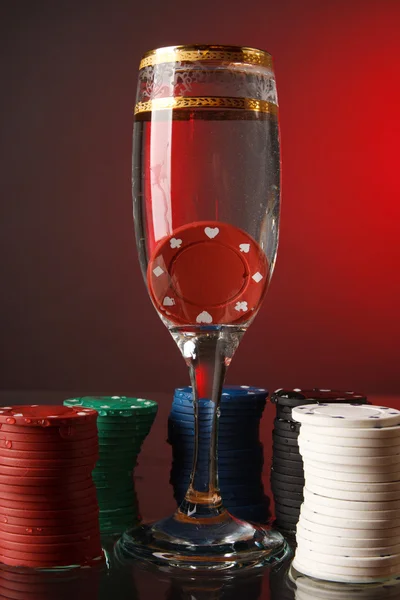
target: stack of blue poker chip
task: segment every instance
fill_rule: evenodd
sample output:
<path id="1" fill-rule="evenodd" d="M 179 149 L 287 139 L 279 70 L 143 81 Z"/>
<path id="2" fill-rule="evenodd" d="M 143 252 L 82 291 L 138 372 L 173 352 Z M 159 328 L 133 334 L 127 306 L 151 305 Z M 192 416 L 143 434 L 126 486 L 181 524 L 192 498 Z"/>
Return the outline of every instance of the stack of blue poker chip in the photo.
<path id="1" fill-rule="evenodd" d="M 225 507 L 237 518 L 263 523 L 270 519 L 269 497 L 265 494 L 262 481 L 263 459 L 263 448 L 259 438 L 259 426 L 269 392 L 265 389 L 247 386 L 225 386 L 222 391 L 218 432 L 218 459 L 219 485 Z M 194 442 L 194 416 L 192 387 L 175 389 L 173 403 L 168 422 L 168 440 L 172 447 L 173 459 L 170 481 L 174 490 L 174 496 L 178 504 L 182 502 L 188 487 L 193 460 Z M 198 411 L 200 438 L 196 484 L 197 491 L 206 491 L 208 483 L 208 454 L 212 428 L 213 402 L 205 398 L 200 398 Z"/>

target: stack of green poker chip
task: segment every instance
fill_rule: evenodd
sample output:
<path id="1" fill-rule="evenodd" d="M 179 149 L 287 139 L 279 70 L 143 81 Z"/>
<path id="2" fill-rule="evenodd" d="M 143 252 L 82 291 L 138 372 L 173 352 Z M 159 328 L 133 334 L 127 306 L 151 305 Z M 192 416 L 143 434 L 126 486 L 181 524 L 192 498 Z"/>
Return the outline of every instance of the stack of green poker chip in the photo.
<path id="1" fill-rule="evenodd" d="M 151 428 L 157 413 L 158 406 L 156 402 L 150 400 L 120 396 L 109 397 L 83 397 L 64 400 L 64 406 L 80 406 L 97 410 L 98 414 L 97 425 L 99 441 L 99 459 L 92 474 L 96 486 L 99 509 L 100 529 L 103 534 L 115 534 L 120 533 L 137 524 L 141 519 L 134 484 L 133 474 L 142 445 Z"/>

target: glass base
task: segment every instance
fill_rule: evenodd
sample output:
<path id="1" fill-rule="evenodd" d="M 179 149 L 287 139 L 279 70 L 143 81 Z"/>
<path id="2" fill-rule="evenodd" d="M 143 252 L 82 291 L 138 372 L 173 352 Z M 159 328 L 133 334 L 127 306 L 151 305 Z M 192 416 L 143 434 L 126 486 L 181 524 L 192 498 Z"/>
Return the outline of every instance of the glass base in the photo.
<path id="1" fill-rule="evenodd" d="M 178 510 L 174 515 L 152 524 L 142 525 L 124 533 L 115 547 L 116 556 L 120 560 L 136 558 L 169 567 L 190 570 L 204 570 L 221 571 L 247 569 L 268 565 L 274 565 L 288 557 L 291 552 L 290 547 L 279 532 L 236 519 L 225 510 L 215 518 L 190 518 Z"/>

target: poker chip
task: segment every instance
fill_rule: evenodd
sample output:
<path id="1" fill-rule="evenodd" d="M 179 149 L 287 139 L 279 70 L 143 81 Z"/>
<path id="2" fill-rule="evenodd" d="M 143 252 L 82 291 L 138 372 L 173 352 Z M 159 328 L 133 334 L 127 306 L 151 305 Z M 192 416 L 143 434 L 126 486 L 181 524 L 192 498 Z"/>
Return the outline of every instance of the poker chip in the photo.
<path id="1" fill-rule="evenodd" d="M 299 518 L 297 513 L 290 514 L 283 512 L 279 509 L 275 507 L 275 511 L 276 520 L 279 524 L 282 527 L 289 530 L 295 530 Z"/>
<path id="2" fill-rule="evenodd" d="M 292 493 L 298 494 L 302 494 L 303 490 L 303 485 L 282 484 L 271 478 L 271 488 L 274 495 L 275 501 L 278 496 L 286 496 L 290 499 Z"/>
<path id="3" fill-rule="evenodd" d="M 394 492 L 364 492 L 347 490 L 343 490 L 332 488 L 328 488 L 313 484 L 313 482 L 308 481 L 307 487 L 311 492 L 325 495 L 336 499 L 358 501 L 391 501 L 400 499 L 400 494 L 398 491 Z"/>
<path id="4" fill-rule="evenodd" d="M 349 404 L 335 405 L 337 404 L 315 404 L 313 405 L 296 407 L 292 411 L 293 418 L 302 424 L 310 424 L 324 427 L 347 428 L 345 427 L 354 428 L 388 427 L 400 425 L 400 410 L 386 407 L 381 407 L 369 405 L 363 405 L 357 406 Z"/>
<path id="5" fill-rule="evenodd" d="M 331 480 L 347 482 L 379 483 L 383 483 L 395 481 L 400 481 L 400 471 L 381 471 L 377 469 L 372 470 L 364 470 L 356 472 L 354 469 L 346 471 L 341 468 L 340 471 L 336 469 L 334 470 L 326 469 L 322 463 L 318 463 L 310 464 L 310 461 L 307 461 L 305 468 L 306 473 Z"/>
<path id="6" fill-rule="evenodd" d="M 288 467 L 293 466 L 293 463 L 298 464 L 296 465 L 302 466 L 303 462 L 302 456 L 298 453 L 290 453 L 285 451 L 285 449 L 278 449 L 274 446 L 274 451 L 273 458 L 274 464 L 278 464 L 278 460 L 280 464 L 288 466 Z"/>
<path id="7" fill-rule="evenodd" d="M 347 461 L 344 460 L 340 461 L 338 457 L 334 463 L 332 461 L 312 460 L 307 455 L 307 462 L 309 466 L 322 470 L 326 469 L 328 464 L 334 464 L 337 471 L 341 473 L 363 474 L 387 473 L 397 473 L 399 470 L 399 466 L 398 462 L 390 463 L 390 459 L 386 462 L 389 464 L 378 464 L 378 461 L 370 461 L 374 464 L 369 463 L 367 464 L 359 464 L 362 458 L 359 459 L 359 463 L 355 464 L 355 460 L 351 458 Z M 318 459 L 323 458 L 319 454 Z M 390 480 L 394 480 L 393 476 Z M 353 463 L 349 462 L 353 460 Z M 349 463 L 351 464 L 344 464 Z"/>
<path id="8" fill-rule="evenodd" d="M 7 431 L 7 426 L 23 426 L 24 428 L 41 427 L 45 428 L 50 427 L 70 424 L 74 422 L 89 424 L 97 419 L 97 413 L 89 409 L 73 408 L 72 410 L 62 406 L 21 405 L 9 408 L 0 408 L 0 423 L 2 426 L 2 431 Z"/>
<path id="9" fill-rule="evenodd" d="M 343 551 L 336 547 L 335 552 L 331 552 L 331 547 L 322 545 L 316 544 L 298 536 L 302 541 L 301 545 L 305 552 L 310 554 L 310 560 L 317 562 L 327 562 L 334 565 L 352 567 L 361 567 L 365 568 L 372 567 L 383 567 L 387 565 L 400 564 L 400 545 L 395 546 L 390 554 L 387 553 L 387 548 L 382 548 L 384 555 L 379 555 L 379 548 L 350 548 L 346 549 L 346 555 L 343 557 Z M 313 557 L 316 552 L 318 557 Z"/>
<path id="10" fill-rule="evenodd" d="M 275 446 L 276 445 L 279 447 L 283 447 L 288 446 L 293 449 L 290 451 L 294 451 L 298 452 L 299 450 L 298 442 L 298 438 L 290 438 L 282 436 L 276 434 L 276 432 L 273 432 L 272 438 Z"/>
<path id="11" fill-rule="evenodd" d="M 346 583 L 368 583 L 368 584 L 385 579 L 391 574 L 384 576 L 380 574 L 375 574 L 375 576 L 363 576 L 357 572 L 343 573 L 343 568 L 338 571 L 338 567 L 333 567 L 329 570 L 325 568 L 322 568 L 320 564 L 316 564 L 312 565 L 304 563 L 303 561 L 295 558 L 292 564 L 292 568 L 296 569 L 305 575 L 319 579 L 323 579 L 328 581 L 332 581 Z"/>
<path id="12" fill-rule="evenodd" d="M 327 444 L 329 444 L 332 437 L 347 438 L 351 440 L 379 440 L 377 441 L 388 440 L 394 438 L 400 438 L 400 426 L 381 426 L 376 424 L 375 421 L 371 421 L 371 424 L 367 427 L 358 428 L 355 426 L 340 428 L 341 419 L 337 421 L 338 427 L 329 427 L 318 425 L 317 429 L 311 424 L 303 424 L 301 428 L 302 433 L 305 437 L 310 434 L 322 436 L 327 439 Z M 393 440 L 394 445 L 398 444 L 398 441 Z"/>
<path id="13" fill-rule="evenodd" d="M 298 389 L 290 390 L 280 389 L 275 391 L 271 396 L 271 402 L 278 405 L 292 408 L 307 404 L 324 403 L 328 402 L 339 403 L 352 403 L 363 404 L 368 401 L 365 395 L 351 391 L 332 390 L 315 388 L 314 389 L 302 390 Z"/>
<path id="14" fill-rule="evenodd" d="M 328 506 L 339 509 L 345 509 L 353 511 L 359 510 L 360 511 L 369 511 L 396 510 L 400 510 L 400 500 L 395 500 L 367 501 L 363 500 L 353 501 L 339 499 L 322 496 L 309 490 L 308 490 L 307 485 L 304 491 L 304 495 L 305 499 L 322 506 Z"/>
<path id="15" fill-rule="evenodd" d="M 281 483 L 286 484 L 284 483 L 295 485 L 299 485 L 303 487 L 305 482 L 304 477 L 297 477 L 283 474 L 273 468 L 272 470 L 271 468 L 271 480 L 274 480 L 275 483 Z"/>
<path id="16" fill-rule="evenodd" d="M 275 427 L 272 433 L 273 440 L 275 440 L 279 443 L 286 445 L 298 446 L 298 433 L 293 431 L 279 430 Z"/>
<path id="17" fill-rule="evenodd" d="M 291 461 L 290 465 L 294 464 L 294 467 L 290 466 L 286 466 L 286 464 L 281 464 L 277 459 L 273 459 L 272 468 L 275 473 L 279 473 L 288 476 L 299 477 L 303 477 L 303 468 L 301 463 L 296 463 L 293 461 Z"/>
<path id="18" fill-rule="evenodd" d="M 329 517 L 336 517 L 344 519 L 360 520 L 364 520 L 368 519 L 370 522 L 370 526 L 372 526 L 374 521 L 379 521 L 393 519 L 400 519 L 400 510 L 376 510 L 372 511 L 362 510 L 356 510 L 333 508 L 333 506 L 317 504 L 313 500 L 307 499 L 307 507 L 314 512 Z"/>
<path id="19" fill-rule="evenodd" d="M 308 433 L 303 431 L 301 437 L 304 442 L 309 442 L 317 444 L 323 444 L 329 451 L 333 451 L 337 446 L 341 447 L 343 452 L 347 452 L 347 448 L 354 452 L 357 448 L 362 453 L 366 451 L 377 453 L 377 449 L 382 449 L 383 452 L 389 452 L 400 445 L 400 437 L 378 438 L 371 437 L 369 438 L 345 437 L 321 435 L 319 433 Z M 374 430 L 371 431 L 385 431 L 385 428 Z M 369 431 L 367 428 L 362 431 Z"/>
<path id="20" fill-rule="evenodd" d="M 385 528 L 380 529 L 376 522 L 373 527 L 365 528 L 344 527 L 340 530 L 335 523 L 331 523 L 328 525 L 322 522 L 317 522 L 308 518 L 303 511 L 300 515 L 299 524 L 309 531 L 315 532 L 326 536 L 339 537 L 350 540 L 357 539 L 367 540 L 374 539 L 380 539 L 384 538 L 389 539 L 389 544 L 393 545 L 389 538 L 397 538 L 400 534 L 400 527 L 394 524 L 392 527 Z M 338 526 L 341 527 L 342 523 Z"/>
<path id="21" fill-rule="evenodd" d="M 367 517 L 364 519 L 356 519 L 349 517 L 341 517 L 327 516 L 308 508 L 308 504 L 304 503 L 301 509 L 301 514 L 309 521 L 324 525 L 346 529 L 352 528 L 358 530 L 369 530 L 373 527 L 383 530 L 400 527 L 400 518 L 394 519 L 389 516 L 387 518 L 375 519 Z"/>
<path id="22" fill-rule="evenodd" d="M 283 507 L 289 507 L 299 509 L 303 501 L 302 497 L 299 493 L 297 498 L 296 496 L 297 494 L 293 493 L 289 496 L 285 495 L 280 495 L 275 491 L 274 498 L 275 504 L 279 509 L 283 509 Z"/>
<path id="23" fill-rule="evenodd" d="M 361 446 L 333 445 L 306 439 L 300 435 L 299 438 L 299 448 L 301 448 L 305 451 L 326 454 L 335 457 L 345 456 L 349 457 L 366 458 L 371 458 L 373 459 L 382 457 L 383 458 L 390 456 L 397 457 L 400 453 L 400 445 L 385 446 L 381 447 L 371 446 L 373 447 Z"/>
<path id="24" fill-rule="evenodd" d="M 147 273 L 147 280 L 150 295 L 158 311 L 167 319 L 177 325 L 190 324 L 210 325 L 215 324 L 239 324 L 250 319 L 259 305 L 265 293 L 269 278 L 269 268 L 265 253 L 254 239 L 246 232 L 229 224 L 216 221 L 203 221 L 191 223 L 174 230 L 172 234 L 163 238 L 156 246 L 150 258 Z"/>
<path id="25" fill-rule="evenodd" d="M 285 433 L 284 435 L 288 437 L 293 437 L 297 438 L 300 430 L 300 424 L 296 422 L 292 421 L 288 421 L 281 419 L 275 418 L 273 423 L 275 432 L 280 432 L 284 431 Z"/>
<path id="26" fill-rule="evenodd" d="M 116 416 L 127 417 L 127 416 L 156 414 L 158 409 L 158 404 L 154 401 L 146 399 L 121 396 L 87 396 L 83 397 L 64 400 L 64 406 L 83 407 L 97 411 L 100 419 L 104 416 Z"/>
<path id="27" fill-rule="evenodd" d="M 347 536 L 347 531 L 341 532 L 335 531 L 328 539 L 327 534 L 323 532 L 313 531 L 307 528 L 303 525 L 306 523 L 304 519 L 300 519 L 297 528 L 297 538 L 321 546 L 326 545 L 331 548 L 331 552 L 347 555 L 347 550 L 352 551 L 367 552 L 371 555 L 378 556 L 382 554 L 382 549 L 393 548 L 399 543 L 396 535 L 391 538 L 386 536 L 367 539 L 361 537 Z"/>
<path id="28" fill-rule="evenodd" d="M 323 488 L 329 488 L 329 493 L 321 494 L 329 497 L 331 491 L 346 492 L 355 492 L 362 500 L 366 500 L 366 494 L 385 496 L 386 493 L 391 493 L 400 495 L 400 480 L 376 483 L 364 482 L 358 482 L 340 481 L 320 477 L 307 473 L 307 484 Z"/>
<path id="29" fill-rule="evenodd" d="M 294 583 L 296 588 L 295 592 L 296 600 L 343 600 L 344 597 L 347 600 L 387 600 L 399 597 L 400 587 L 400 583 L 395 579 L 388 580 L 376 583 L 370 582 L 366 585 L 348 582 L 342 583 L 321 580 L 301 575 L 292 566 L 289 571 L 289 577 Z"/>
<path id="30" fill-rule="evenodd" d="M 379 581 L 387 578 L 397 573 L 398 568 L 394 567 L 388 567 L 381 570 L 368 571 L 368 569 L 347 569 L 340 567 L 331 566 L 320 563 L 310 564 L 306 557 L 295 558 L 291 566 L 310 577 L 346 583 L 369 583 Z"/>

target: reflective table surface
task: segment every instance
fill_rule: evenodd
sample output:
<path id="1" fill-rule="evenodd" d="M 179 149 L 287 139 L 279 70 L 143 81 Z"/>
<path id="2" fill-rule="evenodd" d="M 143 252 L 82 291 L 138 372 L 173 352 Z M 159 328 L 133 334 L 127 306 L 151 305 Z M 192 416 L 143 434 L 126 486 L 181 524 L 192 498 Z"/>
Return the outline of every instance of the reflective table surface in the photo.
<path id="1" fill-rule="evenodd" d="M 298 575 L 290 567 L 290 560 L 274 568 L 261 568 L 246 572 L 209 574 L 174 571 L 157 568 L 133 561 L 123 563 L 116 559 L 113 550 L 115 538 L 110 537 L 102 539 L 107 559 L 107 565 L 99 568 L 66 573 L 40 573 L 8 568 L 0 565 L 0 599 L 4 598 L 29 600 L 34 598 L 58 600 L 63 599 L 112 600 L 157 600 L 161 599 L 214 600 L 220 599 L 263 600 L 316 600 L 321 598 L 349 600 L 365 598 L 372 600 L 400 599 L 400 580 L 389 584 L 362 586 L 322 583 L 302 576 L 297 585 L 294 580 Z M 145 522 L 155 520 L 171 514 L 176 507 L 169 479 L 171 464 L 171 449 L 167 442 L 167 422 L 173 394 L 151 393 L 133 395 L 156 400 L 159 404 L 159 411 L 152 429 L 143 446 L 135 472 L 135 485 L 139 500 L 140 511 Z M 65 399 L 76 394 L 69 392 L 12 392 L 0 392 L 0 405 L 25 404 L 59 404 Z M 272 447 L 272 428 L 276 408 L 268 402 L 261 424 L 261 441 L 264 446 L 265 459 L 263 481 L 267 493 L 270 494 L 269 477 Z M 369 396 L 371 403 L 396 407 L 400 407 L 400 397 Z M 288 538 L 289 542 L 294 549 L 296 540 Z M 88 395 L 81 392 L 77 395 Z"/>

